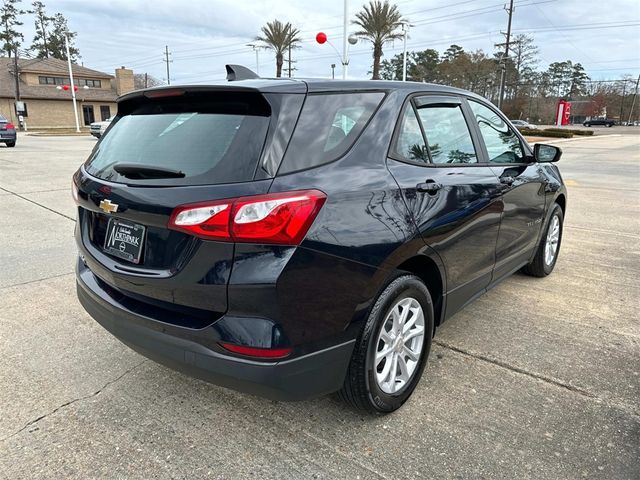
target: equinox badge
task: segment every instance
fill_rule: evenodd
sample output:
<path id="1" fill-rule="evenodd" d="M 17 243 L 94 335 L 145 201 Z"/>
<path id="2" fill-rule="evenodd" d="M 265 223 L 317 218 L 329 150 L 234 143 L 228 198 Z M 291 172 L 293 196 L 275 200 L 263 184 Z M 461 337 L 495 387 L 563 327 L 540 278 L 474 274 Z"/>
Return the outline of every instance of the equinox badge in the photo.
<path id="1" fill-rule="evenodd" d="M 99 204 L 99 208 L 100 208 L 107 213 L 113 213 L 117 212 L 118 208 L 118 205 L 116 204 L 111 203 L 111 201 L 107 199 L 103 199 Z"/>

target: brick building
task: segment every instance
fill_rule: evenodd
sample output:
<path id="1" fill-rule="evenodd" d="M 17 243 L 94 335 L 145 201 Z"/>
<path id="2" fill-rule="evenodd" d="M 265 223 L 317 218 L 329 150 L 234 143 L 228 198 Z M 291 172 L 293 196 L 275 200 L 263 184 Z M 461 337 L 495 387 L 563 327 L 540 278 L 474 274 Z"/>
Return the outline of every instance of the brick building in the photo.
<path id="1" fill-rule="evenodd" d="M 25 118 L 28 128 L 75 128 L 73 105 L 70 90 L 57 89 L 58 86 L 70 85 L 67 62 L 56 59 L 20 59 L 18 65 L 20 98 L 26 105 L 27 117 Z M 88 126 L 91 122 L 103 120 L 115 114 L 117 109 L 116 104 L 117 97 L 134 89 L 133 71 L 123 67 L 115 70 L 115 76 L 77 65 L 73 65 L 74 82 L 78 88 L 76 95 L 79 122 L 81 126 Z M 15 94 L 14 59 L 0 56 L 0 113 L 13 123 L 18 124 L 14 107 Z"/>

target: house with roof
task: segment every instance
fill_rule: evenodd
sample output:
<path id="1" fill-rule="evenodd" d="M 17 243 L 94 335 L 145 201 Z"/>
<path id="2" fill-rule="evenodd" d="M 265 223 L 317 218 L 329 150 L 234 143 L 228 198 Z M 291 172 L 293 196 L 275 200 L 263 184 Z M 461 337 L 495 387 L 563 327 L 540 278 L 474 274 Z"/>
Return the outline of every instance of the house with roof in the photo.
<path id="1" fill-rule="evenodd" d="M 25 103 L 26 121 L 28 128 L 75 128 L 75 121 L 67 61 L 50 59 L 18 59 L 18 84 L 20 100 Z M 117 109 L 116 102 L 117 97 L 134 89 L 134 78 L 133 71 L 124 67 L 116 69 L 113 75 L 74 64 L 72 68 L 76 93 L 76 102 L 80 126 L 86 126 L 95 121 L 105 120 L 115 114 Z M 0 113 L 13 123 L 18 124 L 15 106 L 16 98 L 15 66 L 13 58 L 0 57 Z"/>

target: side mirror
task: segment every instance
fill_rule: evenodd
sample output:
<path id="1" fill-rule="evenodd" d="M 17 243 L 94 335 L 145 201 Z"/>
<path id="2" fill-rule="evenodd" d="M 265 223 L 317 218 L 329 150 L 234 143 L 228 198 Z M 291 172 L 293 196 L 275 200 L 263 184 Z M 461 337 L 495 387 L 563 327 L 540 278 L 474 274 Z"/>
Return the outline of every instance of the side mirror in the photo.
<path id="1" fill-rule="evenodd" d="M 534 144 L 534 158 L 536 162 L 545 163 L 553 162 L 557 162 L 561 157 L 563 151 L 559 148 L 551 145 L 543 144 Z"/>

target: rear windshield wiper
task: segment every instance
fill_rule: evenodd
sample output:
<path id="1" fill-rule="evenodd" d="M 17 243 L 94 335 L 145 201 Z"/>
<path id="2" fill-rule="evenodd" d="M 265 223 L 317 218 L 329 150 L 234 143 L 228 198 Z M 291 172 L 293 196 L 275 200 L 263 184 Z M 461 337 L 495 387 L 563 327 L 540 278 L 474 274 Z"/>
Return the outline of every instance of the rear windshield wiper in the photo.
<path id="1" fill-rule="evenodd" d="M 184 178 L 186 174 L 181 171 L 162 167 L 157 167 L 140 164 L 135 164 L 117 163 L 112 167 L 116 172 L 129 179 L 137 179 L 141 180 L 150 179 L 175 178 Z"/>

